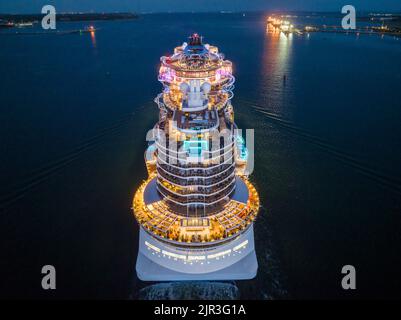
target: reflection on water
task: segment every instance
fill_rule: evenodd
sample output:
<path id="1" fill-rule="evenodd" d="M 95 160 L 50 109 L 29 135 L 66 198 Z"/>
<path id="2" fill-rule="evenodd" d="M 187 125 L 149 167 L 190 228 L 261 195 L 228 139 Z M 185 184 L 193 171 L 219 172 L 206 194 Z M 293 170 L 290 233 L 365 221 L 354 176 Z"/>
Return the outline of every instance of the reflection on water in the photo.
<path id="1" fill-rule="evenodd" d="M 90 34 L 93 47 L 96 48 L 96 38 L 95 31 L 91 31 Z"/>
<path id="2" fill-rule="evenodd" d="M 274 28 L 267 28 L 264 43 L 264 49 L 262 65 L 263 74 L 262 75 L 262 80 L 260 83 L 261 98 L 263 102 L 270 111 L 283 115 L 286 95 L 290 92 L 290 86 L 291 78 L 290 76 L 291 70 L 292 50 L 293 34 L 286 35 L 278 29 Z"/>

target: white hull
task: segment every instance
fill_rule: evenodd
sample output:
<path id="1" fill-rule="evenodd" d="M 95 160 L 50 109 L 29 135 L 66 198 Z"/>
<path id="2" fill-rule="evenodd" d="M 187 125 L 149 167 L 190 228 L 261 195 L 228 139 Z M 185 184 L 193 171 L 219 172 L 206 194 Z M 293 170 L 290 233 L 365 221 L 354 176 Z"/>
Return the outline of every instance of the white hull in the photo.
<path id="1" fill-rule="evenodd" d="M 143 281 L 175 281 L 198 280 L 242 280 L 251 279 L 256 276 L 258 267 L 254 246 L 253 224 L 249 229 L 232 241 L 207 249 L 184 249 L 159 241 L 140 228 L 140 238 L 139 251 L 136 266 L 136 271 L 139 279 Z"/>

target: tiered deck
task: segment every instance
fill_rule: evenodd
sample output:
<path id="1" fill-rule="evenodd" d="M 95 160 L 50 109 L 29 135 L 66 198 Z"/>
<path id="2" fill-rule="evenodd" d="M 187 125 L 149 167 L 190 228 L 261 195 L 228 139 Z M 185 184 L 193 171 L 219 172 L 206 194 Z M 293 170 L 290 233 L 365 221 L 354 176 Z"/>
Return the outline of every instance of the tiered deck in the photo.
<path id="1" fill-rule="evenodd" d="M 237 185 L 236 192 L 230 200 L 218 214 L 206 216 L 199 219 L 200 223 L 195 223 L 193 217 L 186 217 L 175 214 L 169 207 L 165 200 L 161 198 L 156 188 L 156 178 L 152 177 L 144 182 L 135 195 L 133 205 L 134 212 L 138 221 L 151 234 L 161 239 L 180 245 L 187 243 L 193 245 L 208 245 L 208 244 L 226 240 L 237 235 L 246 230 L 256 217 L 259 207 L 259 198 L 257 193 L 253 186 L 247 179 L 238 177 L 236 183 Z"/>

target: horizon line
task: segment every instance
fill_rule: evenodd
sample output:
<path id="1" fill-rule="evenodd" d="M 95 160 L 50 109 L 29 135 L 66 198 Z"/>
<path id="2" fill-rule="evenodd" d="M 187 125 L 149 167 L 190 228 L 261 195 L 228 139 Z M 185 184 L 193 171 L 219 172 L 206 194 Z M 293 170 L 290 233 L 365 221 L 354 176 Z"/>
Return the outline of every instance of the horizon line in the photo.
<path id="1" fill-rule="evenodd" d="M 130 11 L 61 11 L 57 13 L 62 14 L 104 14 L 121 13 L 138 14 L 136 15 L 145 14 L 187 14 L 220 13 L 224 14 L 239 13 L 261 13 L 265 12 L 290 13 L 334 13 L 341 14 L 341 11 L 323 10 L 295 10 L 273 9 L 256 9 L 254 10 L 218 10 L 196 11 Z M 360 9 L 356 12 L 368 13 L 397 14 L 401 14 L 401 7 L 400 9 L 382 10 Z M 41 13 L 20 13 L 0 12 L 0 15 L 44 15 Z"/>

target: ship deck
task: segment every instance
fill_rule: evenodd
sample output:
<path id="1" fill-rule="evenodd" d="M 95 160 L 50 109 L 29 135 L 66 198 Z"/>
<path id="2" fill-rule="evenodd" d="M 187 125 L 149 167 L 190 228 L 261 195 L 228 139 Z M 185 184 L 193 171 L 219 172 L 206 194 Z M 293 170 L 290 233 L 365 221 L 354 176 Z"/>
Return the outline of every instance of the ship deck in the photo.
<path id="1" fill-rule="evenodd" d="M 219 122 L 217 112 L 214 110 L 205 110 L 198 112 L 193 112 L 189 113 L 179 110 L 175 110 L 174 114 L 173 119 L 177 124 L 177 128 L 187 130 L 201 130 L 210 129 L 217 126 Z"/>
<path id="2" fill-rule="evenodd" d="M 165 200 L 159 194 L 156 187 L 156 177 L 152 176 L 140 187 L 135 195 L 133 203 L 134 214 L 141 225 L 149 232 L 155 236 L 164 240 L 181 245 L 187 243 L 193 245 L 206 245 L 226 240 L 246 230 L 256 217 L 259 207 L 259 197 L 253 185 L 245 178 L 236 177 L 236 189 L 233 195 L 228 202 L 219 213 L 206 216 L 194 217 L 178 215 L 172 212 Z"/>

